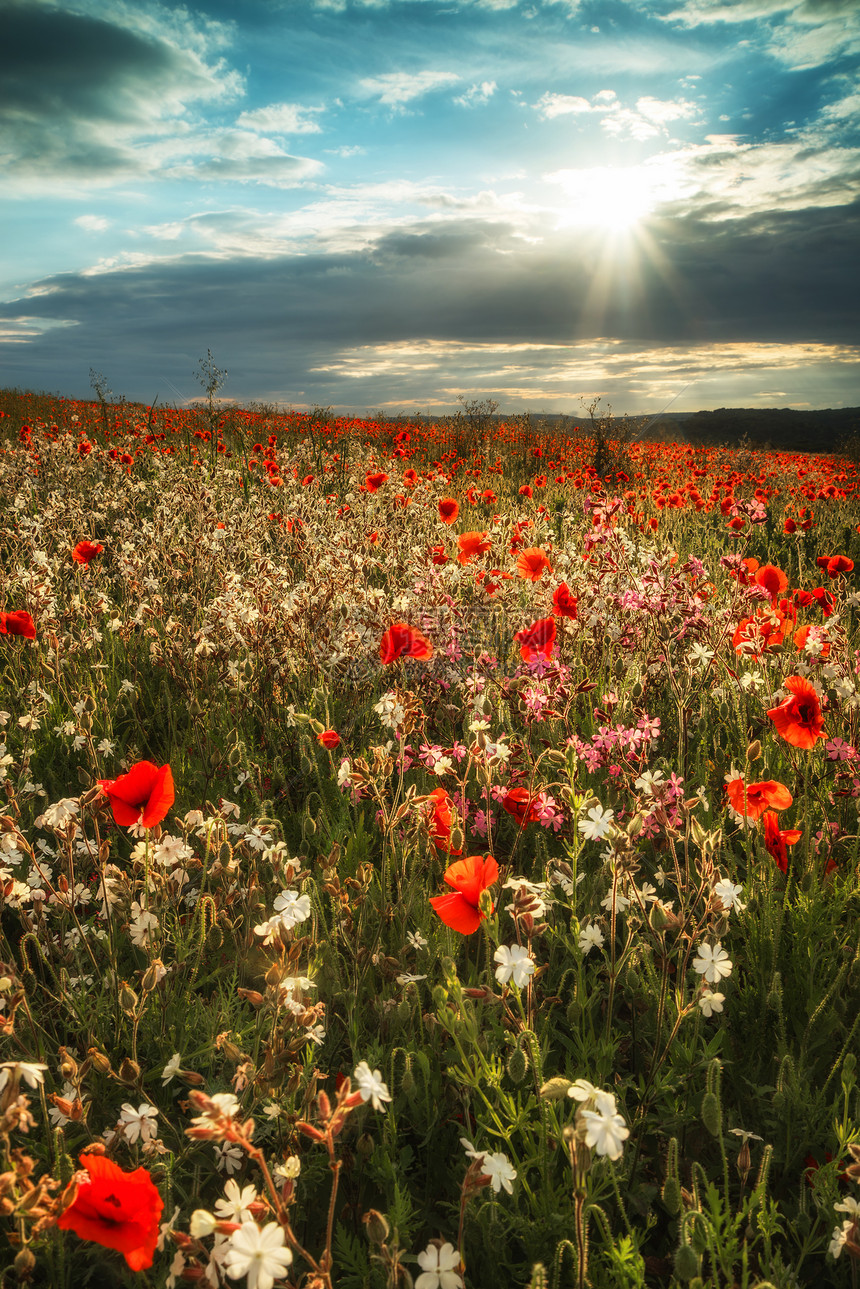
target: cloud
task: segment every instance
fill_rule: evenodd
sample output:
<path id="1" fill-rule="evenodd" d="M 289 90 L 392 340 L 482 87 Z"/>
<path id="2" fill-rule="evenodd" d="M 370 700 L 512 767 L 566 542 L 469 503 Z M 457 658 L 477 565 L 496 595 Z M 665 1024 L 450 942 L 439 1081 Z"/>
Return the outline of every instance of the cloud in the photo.
<path id="1" fill-rule="evenodd" d="M 450 72 L 426 70 L 418 72 L 404 72 L 386 73 L 375 77 L 363 78 L 360 83 L 370 96 L 378 97 L 380 104 L 394 108 L 401 108 L 406 103 L 446 86 L 459 82 L 461 78 L 458 74 Z"/>
<path id="2" fill-rule="evenodd" d="M 154 8 L 116 6 L 104 16 L 62 10 L 47 4 L 0 0 L 4 37 L 4 74 L 0 89 L 0 153 L 10 176 L 6 189 L 23 193 L 56 188 L 57 181 L 72 181 L 77 189 L 159 177 L 291 187 L 322 171 L 321 162 L 288 154 L 276 141 L 262 137 L 267 127 L 277 134 L 318 132 L 311 114 L 321 110 L 282 103 L 240 115 L 238 130 L 220 130 L 194 115 L 198 107 L 227 104 L 243 93 L 243 80 L 221 60 L 211 61 L 212 49 L 225 39 L 225 28 Z"/>
<path id="3" fill-rule="evenodd" d="M 324 107 L 310 107 L 287 103 L 279 103 L 241 113 L 236 122 L 237 127 L 261 133 L 286 134 L 319 133 L 322 127 L 312 117 L 324 111 Z"/>
<path id="4" fill-rule="evenodd" d="M 110 222 L 107 218 L 100 216 L 89 214 L 80 216 L 73 221 L 76 226 L 81 228 L 88 232 L 96 233 L 104 231 L 110 226 Z"/>
<path id="5" fill-rule="evenodd" d="M 4 383 L 41 387 L 48 372 L 52 386 L 85 394 L 89 367 L 105 370 L 114 388 L 138 398 L 170 383 L 193 397 L 189 374 L 208 347 L 232 373 L 230 395 L 355 407 L 402 401 L 452 403 L 454 387 L 503 391 L 507 404 L 549 400 L 571 407 L 582 389 L 626 389 L 637 407 L 673 382 L 676 389 L 712 370 L 713 407 L 727 405 L 744 363 L 765 391 L 778 387 L 817 405 L 858 402 L 856 312 L 860 255 L 860 206 L 752 215 L 715 224 L 689 216 L 645 226 L 638 251 L 620 262 L 602 259 L 600 235 L 549 233 L 541 242 L 524 243 L 514 224 L 466 216 L 437 223 L 414 221 L 350 252 L 308 253 L 208 257 L 197 254 L 92 273 L 62 273 L 37 284 L 37 292 L 0 306 L 0 331 L 25 317 L 14 345 L 0 341 L 0 375 Z M 241 211 L 232 213 L 237 237 L 243 236 Z M 786 384 L 788 368 L 797 373 L 795 385 Z M 397 372 L 379 367 L 397 358 Z M 404 351 L 417 345 L 413 363 Z M 623 374 L 634 356 L 637 370 Z"/>
<path id="6" fill-rule="evenodd" d="M 489 102 L 497 89 L 496 81 L 484 81 L 479 84 L 474 84 L 462 95 L 454 98 L 453 102 L 460 106 L 467 107 L 482 106 Z"/>
<path id="7" fill-rule="evenodd" d="M 649 96 L 640 97 L 633 108 L 623 106 L 615 91 L 605 88 L 589 98 L 552 92 L 545 93 L 533 106 L 543 120 L 551 120 L 561 116 L 599 114 L 602 128 L 615 137 L 629 136 L 640 141 L 660 135 L 668 135 L 667 125 L 675 121 L 695 119 L 700 115 L 700 107 L 687 99 L 660 100 Z"/>
<path id="8" fill-rule="evenodd" d="M 860 13 L 855 0 L 732 0 L 731 4 L 720 0 L 688 0 L 679 7 L 661 16 L 663 20 L 693 27 L 700 25 L 758 23 L 757 38 L 775 57 L 795 70 L 820 66 L 838 56 L 860 52 Z"/>

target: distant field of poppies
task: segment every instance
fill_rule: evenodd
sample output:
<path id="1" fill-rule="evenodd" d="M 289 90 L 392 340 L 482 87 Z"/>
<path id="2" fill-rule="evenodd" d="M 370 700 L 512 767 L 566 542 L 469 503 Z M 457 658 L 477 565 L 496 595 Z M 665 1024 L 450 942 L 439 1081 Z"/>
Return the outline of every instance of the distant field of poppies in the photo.
<path id="1" fill-rule="evenodd" d="M 643 442 L 598 419 L 560 437 L 529 417 L 402 422 L 230 408 L 214 400 L 182 410 L 0 391 L 0 1266 L 2 1285 L 404 1289 L 853 1286 L 860 1261 L 860 629 L 860 472 L 849 459 Z"/>

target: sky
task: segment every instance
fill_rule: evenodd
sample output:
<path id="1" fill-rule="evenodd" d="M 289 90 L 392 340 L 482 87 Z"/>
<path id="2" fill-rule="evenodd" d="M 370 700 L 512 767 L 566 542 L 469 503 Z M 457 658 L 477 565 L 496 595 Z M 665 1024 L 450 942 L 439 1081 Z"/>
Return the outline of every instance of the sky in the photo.
<path id="1" fill-rule="evenodd" d="M 0 0 L 0 384 L 89 398 L 95 371 L 118 398 L 181 405 L 202 396 L 198 362 L 208 353 L 227 374 L 223 398 L 386 415 L 451 412 L 465 401 L 493 399 L 503 412 L 579 412 L 596 398 L 618 415 L 735 407 L 844 407 L 860 405 L 860 5 L 854 0 L 209 0 L 185 5 L 144 0 Z"/>

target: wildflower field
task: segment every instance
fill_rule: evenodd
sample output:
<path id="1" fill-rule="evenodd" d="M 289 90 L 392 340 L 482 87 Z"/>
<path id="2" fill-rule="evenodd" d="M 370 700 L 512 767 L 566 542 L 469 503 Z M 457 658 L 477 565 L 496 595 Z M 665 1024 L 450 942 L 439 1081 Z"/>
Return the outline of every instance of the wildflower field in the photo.
<path id="1" fill-rule="evenodd" d="M 859 469 L 846 459 L 638 442 L 582 432 L 557 437 L 527 419 L 395 423 L 206 405 L 181 411 L 0 392 L 0 1285 L 348 1289 L 856 1285 L 860 1253 L 860 867 Z"/>

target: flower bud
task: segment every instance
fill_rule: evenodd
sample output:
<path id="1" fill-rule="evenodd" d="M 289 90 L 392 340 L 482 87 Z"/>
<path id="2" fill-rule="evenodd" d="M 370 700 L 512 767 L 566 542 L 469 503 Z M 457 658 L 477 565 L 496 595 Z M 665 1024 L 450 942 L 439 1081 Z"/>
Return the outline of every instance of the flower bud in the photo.
<path id="1" fill-rule="evenodd" d="M 674 1264 L 675 1275 L 682 1281 L 690 1281 L 698 1273 L 699 1261 L 695 1252 L 689 1244 L 684 1243 L 680 1245 L 675 1255 Z"/>
<path id="2" fill-rule="evenodd" d="M 386 1242 L 390 1234 L 390 1226 L 385 1215 L 376 1210 L 372 1209 L 363 1215 L 362 1220 L 365 1226 L 367 1238 L 371 1244 L 381 1245 Z"/>
<path id="3" fill-rule="evenodd" d="M 88 1055 L 92 1063 L 93 1068 L 100 1074 L 104 1075 L 111 1073 L 112 1069 L 111 1063 L 107 1056 L 101 1053 L 94 1047 L 88 1048 Z"/>
<path id="4" fill-rule="evenodd" d="M 20 1282 L 31 1278 L 32 1273 L 36 1265 L 36 1259 L 29 1247 L 25 1246 L 20 1249 L 15 1258 L 13 1266 Z"/>
<path id="5" fill-rule="evenodd" d="M 129 1085 L 135 1085 L 139 1082 L 141 1072 L 139 1064 L 127 1057 L 124 1057 L 117 1075 L 121 1081 Z"/>
<path id="6" fill-rule="evenodd" d="M 750 742 L 746 750 L 746 759 L 751 762 L 757 760 L 761 756 L 762 750 L 762 746 L 760 740 L 756 739 Z"/>

